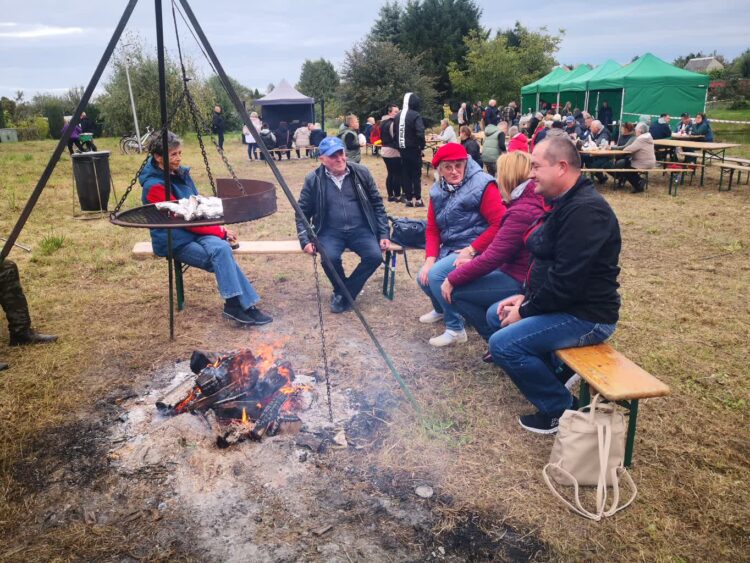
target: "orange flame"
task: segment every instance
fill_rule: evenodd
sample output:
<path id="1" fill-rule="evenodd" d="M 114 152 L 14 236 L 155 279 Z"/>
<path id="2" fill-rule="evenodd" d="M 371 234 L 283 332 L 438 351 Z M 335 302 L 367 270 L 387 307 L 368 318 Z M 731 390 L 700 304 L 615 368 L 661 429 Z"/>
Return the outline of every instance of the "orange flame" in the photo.
<path id="1" fill-rule="evenodd" d="M 247 414 L 246 409 L 247 408 L 243 407 L 241 421 L 243 425 L 247 425 L 248 423 L 248 418 Z"/>

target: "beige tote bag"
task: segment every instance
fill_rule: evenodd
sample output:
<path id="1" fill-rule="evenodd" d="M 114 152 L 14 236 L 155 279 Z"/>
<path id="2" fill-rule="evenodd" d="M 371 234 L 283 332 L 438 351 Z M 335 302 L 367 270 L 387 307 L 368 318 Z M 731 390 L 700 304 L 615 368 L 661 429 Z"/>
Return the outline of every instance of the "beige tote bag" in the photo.
<path id="1" fill-rule="evenodd" d="M 604 517 L 612 515 L 631 504 L 637 495 L 637 488 L 623 465 L 624 457 L 626 425 L 623 414 L 617 410 L 614 404 L 602 404 L 597 393 L 590 405 L 577 410 L 566 410 L 560 419 L 559 428 L 548 463 L 542 471 L 545 481 L 553 493 L 571 509 L 582 516 L 598 521 Z M 591 512 L 583 508 L 579 495 L 579 486 L 597 486 L 595 511 Z M 625 503 L 619 506 L 620 496 L 619 486 L 622 477 L 632 490 L 632 497 Z M 564 498 L 551 480 L 561 485 L 574 487 L 574 498 L 572 502 Z M 611 505 L 607 508 L 608 485 L 613 489 Z"/>

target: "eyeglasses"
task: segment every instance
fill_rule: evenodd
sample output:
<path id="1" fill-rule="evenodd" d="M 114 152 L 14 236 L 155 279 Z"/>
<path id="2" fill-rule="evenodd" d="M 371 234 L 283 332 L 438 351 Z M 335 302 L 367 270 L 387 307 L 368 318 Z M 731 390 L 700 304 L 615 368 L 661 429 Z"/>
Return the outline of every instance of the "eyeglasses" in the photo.
<path id="1" fill-rule="evenodd" d="M 466 165 L 466 161 L 455 161 L 454 163 L 444 162 L 440 164 L 440 170 L 448 172 L 459 171 L 464 169 Z"/>

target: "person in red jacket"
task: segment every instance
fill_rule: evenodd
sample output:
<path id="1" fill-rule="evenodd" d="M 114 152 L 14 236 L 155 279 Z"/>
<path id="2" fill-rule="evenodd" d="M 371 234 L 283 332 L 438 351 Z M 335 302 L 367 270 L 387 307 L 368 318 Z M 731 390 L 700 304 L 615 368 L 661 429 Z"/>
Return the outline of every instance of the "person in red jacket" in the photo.
<path id="1" fill-rule="evenodd" d="M 510 153 L 516 151 L 529 152 L 529 141 L 525 134 L 519 131 L 518 125 L 510 127 L 508 135 L 511 139 L 507 146 L 507 152 Z"/>
<path id="2" fill-rule="evenodd" d="M 461 258 L 455 262 L 456 269 L 449 274 L 441 286 L 442 295 L 486 341 L 495 332 L 486 321 L 487 311 L 496 311 L 498 301 L 520 292 L 529 266 L 529 254 L 524 244 L 524 237 L 531 226 L 542 216 L 544 209 L 544 199 L 535 193 L 536 183 L 528 179 L 531 168 L 531 157 L 528 153 L 517 151 L 502 155 L 498 160 L 498 186 L 507 210 L 502 218 L 499 229 L 485 251 L 473 258 Z"/>
<path id="3" fill-rule="evenodd" d="M 434 323 L 443 319 L 447 330 L 441 335 L 430 339 L 430 344 L 439 347 L 467 340 L 463 320 L 450 303 L 444 300 L 440 288 L 447 275 L 453 270 L 456 260 L 473 256 L 484 251 L 497 233 L 505 208 L 493 177 L 485 172 L 474 160 L 469 158 L 465 148 L 457 143 L 449 143 L 439 148 L 432 162 L 440 177 L 431 188 L 426 231 L 426 259 L 418 274 L 418 284 L 431 300 L 433 309 L 418 319 L 423 323 Z"/>

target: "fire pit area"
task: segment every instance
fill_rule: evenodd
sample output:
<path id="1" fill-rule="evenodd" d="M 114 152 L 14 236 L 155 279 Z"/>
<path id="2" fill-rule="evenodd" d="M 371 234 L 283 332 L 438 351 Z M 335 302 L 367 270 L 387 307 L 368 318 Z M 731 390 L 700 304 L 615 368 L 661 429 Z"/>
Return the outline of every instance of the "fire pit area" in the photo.
<path id="1" fill-rule="evenodd" d="M 302 421 L 296 413 L 310 409 L 320 398 L 314 386 L 317 378 L 308 376 L 297 378 L 290 362 L 274 358 L 274 346 L 264 345 L 255 353 L 249 349 L 226 354 L 218 354 L 199 351 L 193 352 L 190 361 L 190 369 L 197 376 L 180 382 L 154 404 L 163 416 L 174 416 L 186 413 L 202 415 L 216 435 L 216 446 L 223 448 L 248 439 L 259 441 L 265 435 L 273 436 L 281 432 L 296 433 L 302 428 Z"/>

